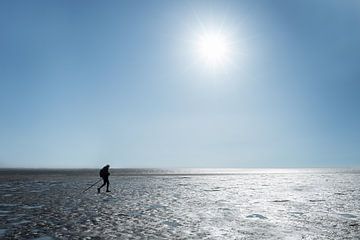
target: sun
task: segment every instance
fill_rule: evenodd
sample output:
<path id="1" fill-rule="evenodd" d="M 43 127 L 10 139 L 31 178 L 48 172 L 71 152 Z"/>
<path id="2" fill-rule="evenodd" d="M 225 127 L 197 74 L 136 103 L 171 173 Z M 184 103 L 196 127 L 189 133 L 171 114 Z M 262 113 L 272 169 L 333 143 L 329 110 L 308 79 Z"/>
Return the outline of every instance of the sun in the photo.
<path id="1" fill-rule="evenodd" d="M 219 67 L 227 62 L 231 52 L 230 46 L 229 42 L 224 34 L 211 32 L 206 32 L 199 36 L 197 41 L 197 45 L 196 50 L 199 57 L 205 64 L 211 67 Z"/>
<path id="2" fill-rule="evenodd" d="M 239 21 L 226 14 L 213 15 L 213 16 L 200 15 L 195 12 L 194 16 L 186 27 L 183 35 L 186 38 L 179 38 L 181 41 L 186 43 L 186 48 L 178 48 L 179 54 L 186 56 L 184 64 L 186 71 L 193 71 L 197 74 L 210 77 L 214 79 L 220 79 L 221 76 L 230 76 L 230 73 L 242 71 L 247 63 L 248 47 L 246 40 L 249 36 L 246 31 L 246 27 Z"/>
<path id="3" fill-rule="evenodd" d="M 195 46 L 195 55 L 198 64 L 202 65 L 208 70 L 213 70 L 211 71 L 222 69 L 226 67 L 231 63 L 232 59 L 233 51 L 231 41 L 229 37 L 225 32 L 219 30 L 215 31 L 207 30 L 196 35 L 195 42 L 194 40 Z"/>

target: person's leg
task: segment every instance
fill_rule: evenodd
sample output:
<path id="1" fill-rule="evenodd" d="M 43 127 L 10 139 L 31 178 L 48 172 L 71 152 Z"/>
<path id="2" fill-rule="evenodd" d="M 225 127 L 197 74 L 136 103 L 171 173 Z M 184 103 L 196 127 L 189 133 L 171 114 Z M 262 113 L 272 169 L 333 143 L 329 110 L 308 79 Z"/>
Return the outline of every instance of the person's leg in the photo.
<path id="1" fill-rule="evenodd" d="M 106 181 L 103 177 L 103 183 L 98 189 L 98 193 L 100 193 L 100 190 L 104 185 L 105 187 Z"/>
<path id="2" fill-rule="evenodd" d="M 107 180 L 103 179 L 103 184 L 98 188 L 100 189 L 104 186 L 106 185 L 106 181 Z"/>
<path id="3" fill-rule="evenodd" d="M 109 183 L 110 185 L 108 178 L 106 181 L 107 186 L 107 190 L 105 191 L 110 192 L 109 189 Z"/>

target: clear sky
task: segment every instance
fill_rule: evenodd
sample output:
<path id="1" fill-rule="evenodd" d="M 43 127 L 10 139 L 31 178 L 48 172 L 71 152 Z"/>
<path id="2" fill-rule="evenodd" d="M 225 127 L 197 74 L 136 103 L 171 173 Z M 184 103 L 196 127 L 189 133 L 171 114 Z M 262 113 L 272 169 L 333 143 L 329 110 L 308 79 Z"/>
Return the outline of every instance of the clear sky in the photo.
<path id="1" fill-rule="evenodd" d="M 360 4 L 358 0 L 240 1 L 55 1 L 42 0 L 25 1 L 1 0 L 0 5 L 0 167 L 98 167 L 107 163 L 115 167 L 360 167 Z M 220 47 L 203 43 L 212 32 L 220 33 Z M 206 61 L 215 54 L 215 61 Z"/>

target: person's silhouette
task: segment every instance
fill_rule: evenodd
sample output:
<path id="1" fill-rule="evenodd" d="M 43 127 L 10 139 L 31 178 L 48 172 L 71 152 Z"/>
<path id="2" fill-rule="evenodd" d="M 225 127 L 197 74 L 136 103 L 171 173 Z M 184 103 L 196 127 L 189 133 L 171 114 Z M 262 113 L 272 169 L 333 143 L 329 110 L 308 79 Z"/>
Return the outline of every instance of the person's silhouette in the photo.
<path id="1" fill-rule="evenodd" d="M 100 173 L 100 177 L 103 179 L 103 183 L 98 189 L 98 193 L 100 193 L 101 188 L 106 185 L 107 185 L 106 188 L 106 192 L 110 192 L 109 189 L 109 177 L 110 173 L 109 172 L 109 167 L 111 166 L 107 165 L 101 169 L 99 175 Z"/>

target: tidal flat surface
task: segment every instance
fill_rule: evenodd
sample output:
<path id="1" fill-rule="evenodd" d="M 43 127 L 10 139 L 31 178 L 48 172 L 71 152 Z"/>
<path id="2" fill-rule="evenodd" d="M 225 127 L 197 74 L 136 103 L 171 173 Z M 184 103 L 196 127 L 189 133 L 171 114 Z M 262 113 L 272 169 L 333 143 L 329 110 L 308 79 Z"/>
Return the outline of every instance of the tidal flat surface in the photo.
<path id="1" fill-rule="evenodd" d="M 95 186 L 83 194 L 83 190 L 98 180 L 98 170 L 10 170 L 2 169 L 0 173 L 0 239 L 38 239 L 42 240 L 61 239 L 360 239 L 360 171 L 348 169 L 194 169 L 181 170 L 137 169 L 110 170 L 111 193 L 97 193 Z"/>

